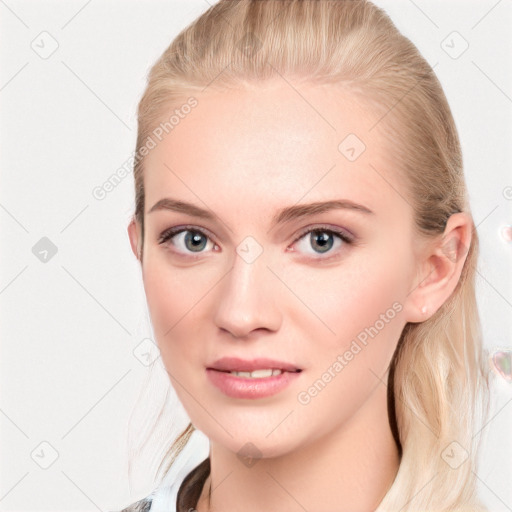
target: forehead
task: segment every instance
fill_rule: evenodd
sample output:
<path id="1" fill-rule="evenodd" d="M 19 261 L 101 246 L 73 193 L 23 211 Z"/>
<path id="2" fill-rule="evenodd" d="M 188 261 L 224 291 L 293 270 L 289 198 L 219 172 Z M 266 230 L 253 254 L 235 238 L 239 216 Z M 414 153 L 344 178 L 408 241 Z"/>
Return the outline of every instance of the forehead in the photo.
<path id="1" fill-rule="evenodd" d="M 392 172 L 393 160 L 388 141 L 383 137 L 378 115 L 372 111 L 367 103 L 350 91 L 334 86 L 296 85 L 282 81 L 245 90 L 216 91 L 212 89 L 196 95 L 197 106 L 181 119 L 145 158 L 145 176 L 146 212 L 156 201 L 168 195 L 197 203 L 200 198 L 210 208 L 243 205 L 245 209 L 258 206 L 264 198 L 265 208 L 303 200 L 307 202 L 343 197 L 367 205 L 375 211 L 386 209 L 386 202 L 397 201 L 398 191 L 402 188 L 396 172 Z M 172 112 L 161 119 L 168 119 Z"/>

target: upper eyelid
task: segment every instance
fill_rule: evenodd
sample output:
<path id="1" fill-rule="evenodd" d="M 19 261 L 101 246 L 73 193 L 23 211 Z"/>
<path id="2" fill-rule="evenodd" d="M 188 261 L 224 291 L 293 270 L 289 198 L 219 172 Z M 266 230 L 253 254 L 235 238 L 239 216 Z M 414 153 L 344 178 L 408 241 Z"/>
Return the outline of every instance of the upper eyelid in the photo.
<path id="1" fill-rule="evenodd" d="M 297 236 L 294 240 L 294 243 L 305 235 L 311 232 L 316 231 L 328 231 L 333 233 L 339 236 L 344 236 L 352 242 L 356 240 L 356 236 L 346 229 L 341 227 L 335 227 L 328 224 L 321 224 L 315 224 L 302 228 Z"/>
<path id="2" fill-rule="evenodd" d="M 169 228 L 163 230 L 158 237 L 158 241 L 162 239 L 168 234 L 170 234 L 169 239 L 183 232 L 188 231 L 195 231 L 200 232 L 204 234 L 209 237 L 213 242 L 216 238 L 208 229 L 193 225 L 184 225 L 182 226 L 177 226 Z"/>
<path id="3" fill-rule="evenodd" d="M 302 227 L 294 237 L 292 243 L 295 243 L 309 233 L 316 231 L 328 231 L 333 233 L 340 238 L 346 237 L 348 242 L 344 240 L 345 243 L 351 243 L 356 241 L 357 237 L 345 228 L 331 226 L 325 223 L 318 223 Z M 194 231 L 199 232 L 207 236 L 211 241 L 217 245 L 216 237 L 206 228 L 195 225 L 188 224 L 188 225 L 177 226 L 166 229 L 162 232 L 158 238 L 158 241 L 163 240 L 167 233 L 171 235 L 166 239 L 168 240 L 181 233 L 187 231 Z"/>

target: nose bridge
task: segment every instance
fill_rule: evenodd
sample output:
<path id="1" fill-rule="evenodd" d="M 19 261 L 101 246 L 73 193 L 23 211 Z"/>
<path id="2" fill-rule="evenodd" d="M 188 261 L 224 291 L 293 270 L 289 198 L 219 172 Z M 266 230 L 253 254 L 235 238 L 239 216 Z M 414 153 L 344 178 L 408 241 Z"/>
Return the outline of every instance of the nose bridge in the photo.
<path id="1" fill-rule="evenodd" d="M 267 259 L 264 252 L 254 258 L 254 248 L 247 250 L 248 246 L 241 243 L 234 257 L 234 262 L 230 271 L 225 277 L 221 286 L 221 293 L 219 297 L 215 318 L 217 326 L 231 332 L 234 336 L 241 337 L 248 335 L 251 331 L 261 328 L 276 330 L 280 323 L 280 315 L 274 300 L 275 296 L 274 288 L 278 285 L 278 281 L 273 274 L 267 267 Z"/>

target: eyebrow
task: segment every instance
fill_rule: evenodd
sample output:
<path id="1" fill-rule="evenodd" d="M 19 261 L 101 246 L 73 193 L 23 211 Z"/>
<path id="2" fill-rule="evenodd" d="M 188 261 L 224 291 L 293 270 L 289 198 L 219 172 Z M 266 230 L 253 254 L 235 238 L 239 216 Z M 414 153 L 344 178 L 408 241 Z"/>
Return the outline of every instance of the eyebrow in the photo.
<path id="1" fill-rule="evenodd" d="M 347 199 L 338 199 L 321 202 L 316 202 L 304 204 L 299 204 L 284 208 L 278 211 L 272 218 L 272 226 L 285 223 L 290 221 L 336 209 L 342 209 L 354 211 L 362 213 L 366 215 L 374 215 L 375 213 L 367 207 Z M 210 211 L 184 201 L 177 200 L 170 198 L 163 198 L 153 205 L 147 214 L 160 210 L 169 210 L 208 220 L 217 220 L 219 217 Z"/>

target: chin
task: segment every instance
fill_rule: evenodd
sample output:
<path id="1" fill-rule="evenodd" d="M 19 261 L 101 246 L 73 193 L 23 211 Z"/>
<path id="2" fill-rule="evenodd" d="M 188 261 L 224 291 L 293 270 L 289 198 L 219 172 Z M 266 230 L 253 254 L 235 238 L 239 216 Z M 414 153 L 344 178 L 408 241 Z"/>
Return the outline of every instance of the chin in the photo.
<path id="1" fill-rule="evenodd" d="M 269 458 L 279 457 L 293 450 L 301 442 L 298 438 L 295 443 L 289 434 L 283 435 L 276 432 L 266 435 L 273 429 L 262 429 L 261 424 L 254 424 L 252 429 L 245 424 L 235 428 L 232 423 L 228 429 L 229 434 L 216 424 L 213 428 L 211 424 L 205 429 L 198 427 L 212 442 L 237 455 L 240 460 L 249 467 L 252 459 Z"/>

